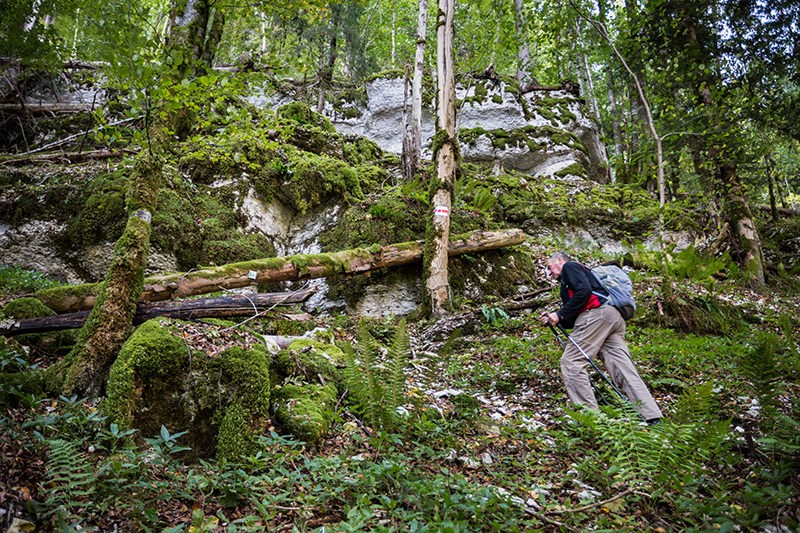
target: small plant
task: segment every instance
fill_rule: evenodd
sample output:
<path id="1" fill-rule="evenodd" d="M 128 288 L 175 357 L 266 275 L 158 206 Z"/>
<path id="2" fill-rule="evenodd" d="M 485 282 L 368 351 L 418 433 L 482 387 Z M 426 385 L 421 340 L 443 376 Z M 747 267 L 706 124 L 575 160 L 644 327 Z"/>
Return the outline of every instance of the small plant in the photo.
<path id="1" fill-rule="evenodd" d="M 357 347 L 355 352 L 349 345 L 345 350 L 346 364 L 344 375 L 347 387 L 354 399 L 359 413 L 367 419 L 368 423 L 384 431 L 391 432 L 396 429 L 405 398 L 406 386 L 406 378 L 405 367 L 410 355 L 410 343 L 405 320 L 401 320 L 389 346 L 384 348 L 369 332 L 365 322 L 360 323 L 357 333 Z"/>
<path id="2" fill-rule="evenodd" d="M 705 463 L 719 452 L 728 433 L 729 421 L 716 418 L 713 413 L 713 394 L 710 384 L 689 390 L 679 401 L 681 420 L 667 420 L 655 428 L 644 428 L 634 412 L 623 411 L 605 406 L 600 414 L 585 410 L 570 412 L 570 417 L 580 423 L 567 426 L 570 430 L 578 433 L 589 452 L 580 466 L 587 476 L 598 482 L 604 482 L 609 479 L 642 485 L 649 488 L 681 489 L 688 480 L 701 475 Z"/>
<path id="3" fill-rule="evenodd" d="M 192 448 L 177 445 L 177 439 L 187 433 L 186 431 L 178 432 L 171 434 L 166 427 L 162 424 L 160 432 L 156 437 L 143 439 L 152 446 L 158 456 L 163 460 L 168 461 L 172 455 L 189 450 Z"/>
<path id="4" fill-rule="evenodd" d="M 490 326 L 497 326 L 503 321 L 509 318 L 508 313 L 501 308 L 489 306 L 485 303 L 481 308 L 482 313 L 485 319 L 486 319 Z"/>
<path id="5" fill-rule="evenodd" d="M 763 435 L 758 441 L 764 449 L 778 458 L 787 461 L 797 463 L 800 456 L 800 419 L 797 415 L 797 408 L 793 414 L 781 413 L 779 397 L 785 392 L 787 386 L 785 379 L 793 370 L 791 349 L 787 355 L 782 354 L 780 339 L 775 333 L 763 333 L 756 337 L 750 349 L 745 352 L 740 363 L 740 370 L 746 379 L 753 394 L 758 400 L 761 410 L 761 427 Z"/>
<path id="6" fill-rule="evenodd" d="M 57 530 L 62 531 L 78 530 L 77 524 L 79 524 L 78 511 L 92 501 L 94 472 L 85 455 L 79 451 L 79 444 L 75 441 L 67 441 L 60 439 L 53 439 L 48 441 L 49 457 L 46 464 L 46 480 L 43 487 L 47 497 L 43 504 L 44 512 L 51 516 Z"/>
<path id="7" fill-rule="evenodd" d="M 49 278 L 43 273 L 38 271 L 26 269 L 12 265 L 0 266 L 0 295 L 12 295 L 24 293 L 28 293 L 43 289 L 54 287 L 60 285 L 60 283 Z"/>

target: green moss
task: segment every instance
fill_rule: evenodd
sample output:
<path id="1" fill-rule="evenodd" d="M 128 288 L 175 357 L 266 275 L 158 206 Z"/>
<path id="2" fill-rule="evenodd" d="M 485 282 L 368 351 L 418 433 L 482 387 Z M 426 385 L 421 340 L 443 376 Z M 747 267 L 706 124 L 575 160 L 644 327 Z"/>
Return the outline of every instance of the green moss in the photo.
<path id="1" fill-rule="evenodd" d="M 586 170 L 582 164 L 578 163 L 574 163 L 558 171 L 554 175 L 557 177 L 562 178 L 566 176 L 571 175 L 582 177 L 586 177 Z"/>
<path id="2" fill-rule="evenodd" d="M 282 189 L 293 208 L 299 212 L 304 213 L 334 195 L 340 195 L 347 201 L 359 200 L 363 195 L 358 175 L 355 169 L 343 161 L 329 156 L 300 151 L 294 151 L 289 155 L 288 170 L 289 183 L 284 185 Z"/>
<path id="3" fill-rule="evenodd" d="M 123 346 L 111 369 L 106 392 L 106 397 L 101 406 L 103 412 L 113 421 L 125 428 L 136 426 L 146 434 L 157 433 L 161 424 L 169 421 L 168 426 L 174 430 L 176 422 L 180 424 L 179 409 L 181 385 L 181 376 L 188 367 L 189 354 L 182 340 L 173 334 L 161 319 L 152 319 L 138 327 Z"/>
<path id="4" fill-rule="evenodd" d="M 308 383 L 324 383 L 328 382 L 339 383 L 341 379 L 339 368 L 344 364 L 344 353 L 334 345 L 310 339 L 296 339 L 276 356 L 275 361 L 276 371 L 283 376 L 299 377 Z"/>
<path id="5" fill-rule="evenodd" d="M 537 280 L 535 275 L 537 268 L 536 258 L 527 253 L 525 247 L 484 252 L 478 256 L 471 256 L 451 258 L 449 265 L 449 277 L 452 288 L 459 293 L 464 294 L 477 289 L 482 294 L 494 298 L 508 297 L 518 294 L 520 286 L 537 286 Z"/>
<path id="6" fill-rule="evenodd" d="M 115 172 L 101 175 L 90 183 L 87 189 L 83 207 L 77 215 L 71 219 L 66 228 L 66 234 L 73 245 L 84 246 L 104 241 L 114 241 L 122 234 L 127 218 L 125 199 L 128 183 L 122 173 Z"/>
<path id="7" fill-rule="evenodd" d="M 348 139 L 343 145 L 343 155 L 345 160 L 352 165 L 359 165 L 378 162 L 383 158 L 383 152 L 375 142 L 360 136 L 353 139 Z"/>
<path id="8" fill-rule="evenodd" d="M 294 435 L 298 439 L 312 445 L 319 444 L 325 436 L 329 430 L 338 396 L 337 388 L 331 383 L 324 385 L 313 384 L 295 385 L 289 384 L 275 389 L 273 393 L 276 418 L 283 427 L 283 432 Z"/>
<path id="9" fill-rule="evenodd" d="M 233 240 L 212 240 L 203 242 L 203 250 L 200 259 L 201 264 L 218 265 L 265 257 L 274 257 L 275 249 L 271 242 L 261 233 L 241 235 Z"/>
<path id="10" fill-rule="evenodd" d="M 257 451 L 257 437 L 265 432 L 269 420 L 270 398 L 270 377 L 269 364 L 270 356 L 264 349 L 258 348 L 247 350 L 237 347 L 227 349 L 211 366 L 213 375 L 215 367 L 219 367 L 221 372 L 228 380 L 229 402 L 226 406 L 219 426 L 216 450 L 217 459 L 238 460 Z"/>
<path id="11" fill-rule="evenodd" d="M 404 78 L 405 74 L 404 70 L 400 69 L 387 69 L 374 74 L 368 77 L 366 81 L 373 81 L 379 79 L 383 79 Z"/>
<path id="12" fill-rule="evenodd" d="M 224 350 L 219 356 L 209 357 L 202 352 L 190 349 L 182 338 L 181 322 L 167 319 L 153 319 L 141 325 L 126 342 L 111 370 L 105 399 L 101 405 L 101 410 L 122 427 L 135 427 L 143 437 L 157 433 L 162 424 L 174 431 L 188 431 L 185 442 L 197 456 L 204 457 L 216 454 L 218 458 L 238 459 L 240 453 L 253 453 L 257 436 L 263 432 L 269 420 L 270 394 L 269 355 L 265 349 L 258 347 L 247 349 L 235 346 Z M 218 329 L 208 325 L 211 338 Z"/>
<path id="13" fill-rule="evenodd" d="M 564 123 L 575 121 L 577 118 L 575 114 L 569 110 L 569 104 L 575 101 L 570 98 L 554 98 L 549 96 L 540 99 L 537 103 L 536 111 L 543 117 L 550 121 L 553 126 L 556 127 Z"/>
<path id="14" fill-rule="evenodd" d="M 332 249 L 336 250 L 370 246 L 374 244 L 383 245 L 419 239 L 424 232 L 424 225 L 427 209 L 427 201 L 423 202 L 418 198 L 426 196 L 427 192 L 420 185 L 419 190 L 412 191 L 404 190 L 405 185 L 394 187 L 379 195 L 371 196 L 367 199 L 348 208 L 338 220 L 337 225 L 325 231 L 319 238 L 324 249 Z"/>
<path id="15" fill-rule="evenodd" d="M 18 319 L 33 318 L 52 316 L 56 314 L 55 312 L 44 304 L 39 299 L 30 297 L 25 297 L 13 300 L 7 303 L 2 309 L 2 315 L 6 317 Z"/>
<path id="16" fill-rule="evenodd" d="M 312 126 L 328 133 L 335 133 L 335 128 L 332 124 L 329 119 L 313 111 L 307 103 L 296 101 L 281 106 L 277 111 L 278 116 L 301 125 Z"/>
<path id="17" fill-rule="evenodd" d="M 531 151 L 538 151 L 546 148 L 547 144 L 536 139 L 547 135 L 547 131 L 531 126 L 526 126 L 522 128 L 509 130 L 503 129 L 485 130 L 481 128 L 463 129 L 459 131 L 459 139 L 466 144 L 474 144 L 480 136 L 485 136 L 490 139 L 493 147 L 500 150 L 510 147 L 521 147 L 525 146 Z"/>
<path id="18" fill-rule="evenodd" d="M 251 124 L 233 124 L 209 135 L 192 137 L 181 146 L 181 155 L 178 162 L 180 171 L 189 175 L 192 181 L 199 184 L 209 184 L 219 179 L 239 177 L 243 174 L 259 176 L 265 168 L 269 168 L 269 162 L 275 155 L 278 145 L 276 141 L 269 139 L 266 130 L 254 128 Z"/>

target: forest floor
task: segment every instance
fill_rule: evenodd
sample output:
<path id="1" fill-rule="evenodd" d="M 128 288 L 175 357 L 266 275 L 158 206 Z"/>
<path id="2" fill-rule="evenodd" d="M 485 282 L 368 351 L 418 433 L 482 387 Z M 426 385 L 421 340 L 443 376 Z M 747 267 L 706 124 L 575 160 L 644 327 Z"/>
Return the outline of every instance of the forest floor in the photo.
<path id="1" fill-rule="evenodd" d="M 661 425 L 648 427 L 622 405 L 603 406 L 601 415 L 572 410 L 565 397 L 558 364 L 561 348 L 550 330 L 539 326 L 536 311 L 524 310 L 506 314 L 485 305 L 435 322 L 409 323 L 412 351 L 406 371 L 407 399 L 391 432 L 370 425 L 354 410 L 342 403 L 327 440 L 311 449 L 281 433 L 276 424 L 262 440 L 263 450 L 235 465 L 208 460 L 181 462 L 180 435 L 169 431 L 131 444 L 99 415 L 95 404 L 75 398 L 22 397 L 4 406 L 0 419 L 0 524 L 8 531 L 410 531 L 649 530 L 653 531 L 732 530 L 793 531 L 800 525 L 800 480 L 798 476 L 797 436 L 784 431 L 796 427 L 800 386 L 796 341 L 783 337 L 772 349 L 760 330 L 778 331 L 778 321 L 712 334 L 685 333 L 633 319 L 628 334 L 632 356 L 667 418 Z M 358 324 L 347 316 L 315 319 L 340 341 L 354 341 Z M 800 300 L 771 295 L 758 304 L 778 315 L 797 310 Z M 390 343 L 396 322 L 373 320 L 366 325 L 379 342 Z M 773 372 L 771 401 L 753 382 L 750 374 Z M 27 362 L 47 366 L 54 358 L 32 351 Z M 775 405 L 784 418 L 765 413 Z M 604 396 L 613 404 L 614 393 L 605 389 Z"/>

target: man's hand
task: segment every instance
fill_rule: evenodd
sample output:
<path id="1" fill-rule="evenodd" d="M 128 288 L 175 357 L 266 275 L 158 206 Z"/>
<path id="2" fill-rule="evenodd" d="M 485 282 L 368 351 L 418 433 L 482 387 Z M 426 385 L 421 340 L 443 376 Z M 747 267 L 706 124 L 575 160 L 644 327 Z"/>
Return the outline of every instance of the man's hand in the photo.
<path id="1" fill-rule="evenodd" d="M 549 313 L 544 313 L 540 316 L 540 320 L 543 325 L 548 325 L 555 326 L 559 321 L 559 316 L 554 312 Z"/>

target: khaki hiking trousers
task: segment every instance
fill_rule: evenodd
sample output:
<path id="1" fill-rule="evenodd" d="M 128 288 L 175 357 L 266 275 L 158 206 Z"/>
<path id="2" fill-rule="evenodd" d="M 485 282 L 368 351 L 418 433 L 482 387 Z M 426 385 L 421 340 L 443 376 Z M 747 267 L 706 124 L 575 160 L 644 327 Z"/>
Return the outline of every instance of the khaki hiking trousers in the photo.
<path id="1" fill-rule="evenodd" d="M 577 319 L 571 335 L 573 339 L 593 361 L 600 356 L 604 362 L 611 380 L 623 392 L 645 420 L 661 418 L 662 414 L 651 394 L 639 375 L 632 360 L 624 336 L 626 328 L 625 322 L 618 311 L 609 304 L 582 312 Z M 574 404 L 597 410 L 598 404 L 590 382 L 587 367 L 589 363 L 576 347 L 568 341 L 561 360 L 561 370 L 568 397 Z"/>

